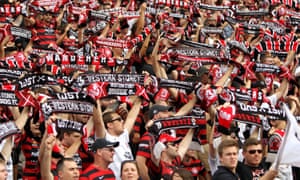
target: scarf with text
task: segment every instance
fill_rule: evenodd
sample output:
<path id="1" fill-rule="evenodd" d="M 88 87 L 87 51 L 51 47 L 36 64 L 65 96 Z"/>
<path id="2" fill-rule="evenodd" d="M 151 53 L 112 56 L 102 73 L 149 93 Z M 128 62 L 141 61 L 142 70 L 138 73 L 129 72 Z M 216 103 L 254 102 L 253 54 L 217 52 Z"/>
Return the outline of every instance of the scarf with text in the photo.
<path id="1" fill-rule="evenodd" d="M 262 102 L 264 99 L 264 93 L 260 90 L 256 88 L 250 88 L 252 89 L 244 88 L 237 89 L 233 87 L 224 87 L 219 95 L 219 101 L 222 105 L 223 104 L 221 101 L 225 102 L 229 102 L 234 103 L 237 101 L 247 101 L 258 102 Z"/>
<path id="2" fill-rule="evenodd" d="M 124 83 L 112 82 L 114 83 L 108 82 L 94 82 L 96 83 L 92 83 L 87 86 L 87 91 L 88 95 L 94 99 L 97 99 L 102 98 L 108 96 L 128 96 L 135 95 L 139 96 L 148 101 L 149 101 L 149 98 L 146 92 L 145 88 L 137 83 Z"/>
<path id="3" fill-rule="evenodd" d="M 170 53 L 172 52 L 176 54 L 179 54 L 187 56 L 192 56 L 201 57 L 221 59 L 228 59 L 230 58 L 230 54 L 228 54 L 228 53 L 225 49 L 221 48 L 216 48 L 200 47 L 196 48 L 182 47 L 178 47 L 174 48 L 169 48 L 168 51 Z"/>
<path id="4" fill-rule="evenodd" d="M 21 133 L 20 129 L 17 127 L 14 121 L 8 121 L 10 122 L 0 123 L 0 141 L 4 140 L 5 138 L 15 134 Z"/>
<path id="5" fill-rule="evenodd" d="M 80 87 L 84 87 L 92 83 L 99 82 L 103 82 L 122 83 L 139 83 L 137 84 L 143 85 L 145 76 L 144 75 L 136 74 L 106 74 L 90 73 L 86 73 L 84 74 L 80 74 L 76 79 L 73 84 L 73 86 L 77 88 Z"/>
<path id="6" fill-rule="evenodd" d="M 85 114 L 92 115 L 93 113 L 93 104 L 92 104 L 88 102 L 72 100 L 66 100 L 52 99 L 48 99 L 47 102 L 41 104 L 41 109 L 43 113 L 46 117 L 48 117 L 53 113 L 66 113 Z"/>
<path id="7" fill-rule="evenodd" d="M 0 65 L 2 68 L 17 69 L 15 68 L 22 69 L 31 69 L 35 66 L 34 63 L 31 62 L 27 60 L 27 59 L 23 52 L 17 52 L 9 56 L 3 57 L 5 58 L 0 59 Z"/>
<path id="8" fill-rule="evenodd" d="M 181 116 L 177 117 L 171 117 L 162 119 L 158 119 L 154 121 L 153 125 L 149 127 L 148 131 L 154 134 L 160 134 L 168 130 L 175 129 L 184 129 L 195 128 L 199 128 L 204 131 L 201 132 L 201 136 L 199 136 L 201 140 L 206 141 L 206 121 L 205 117 L 187 116 Z M 205 134 L 204 132 L 205 130 Z"/>
<path id="9" fill-rule="evenodd" d="M 17 86 L 17 89 L 20 90 L 27 89 L 25 88 L 39 87 L 47 85 L 58 85 L 57 79 L 53 77 L 53 76 L 45 74 L 30 74 L 32 75 L 27 75 L 24 77 L 20 79 L 16 82 Z"/>
<path id="10" fill-rule="evenodd" d="M 64 53 L 65 54 L 52 53 L 46 54 L 48 55 L 41 57 L 43 58 L 39 58 L 39 64 L 43 64 L 52 65 L 56 64 L 57 65 L 103 65 L 114 66 L 117 64 L 115 59 L 110 57 L 107 57 L 103 55 L 98 53 L 99 52 L 94 52 L 93 55 L 80 55 Z"/>
<path id="11" fill-rule="evenodd" d="M 18 106 L 18 101 L 19 101 L 17 97 L 16 98 L 16 94 L 12 91 L 6 91 L 0 90 L 0 105 L 9 106 Z"/>
<path id="12" fill-rule="evenodd" d="M 3 16 L 9 17 L 12 16 L 17 16 L 21 14 L 23 11 L 24 13 L 24 9 L 27 7 L 21 6 L 21 4 L 13 4 L 15 5 L 9 4 L 5 4 L 2 6 L 0 6 L 0 15 Z"/>
<path id="13" fill-rule="evenodd" d="M 197 7 L 201 9 L 209 10 L 218 11 L 228 10 L 230 7 L 228 6 L 211 5 L 202 3 L 197 3 L 196 6 Z"/>
<path id="14" fill-rule="evenodd" d="M 260 107 L 253 105 L 248 105 L 243 103 L 239 103 L 238 105 L 237 103 L 237 109 L 240 113 L 253 114 L 258 114 L 268 116 L 266 115 L 271 116 L 277 117 L 283 119 L 284 119 L 285 115 L 286 116 L 284 111 L 280 109 L 278 109 L 271 107 Z"/>
<path id="15" fill-rule="evenodd" d="M 56 131 L 59 132 L 62 130 L 62 131 L 66 130 L 69 131 L 77 131 L 75 132 L 83 133 L 83 130 L 84 124 L 80 122 L 64 119 L 57 119 L 55 122 Z"/>
<path id="16" fill-rule="evenodd" d="M 194 83 L 192 82 L 188 82 L 175 80 L 167 79 L 160 79 L 159 82 L 159 87 L 168 88 L 173 88 L 184 89 L 190 92 L 194 89 Z"/>
<path id="17" fill-rule="evenodd" d="M 12 35 L 19 37 L 25 38 L 27 39 L 31 39 L 32 35 L 31 31 L 18 27 L 16 27 L 12 26 L 10 29 Z"/>
<path id="18" fill-rule="evenodd" d="M 180 8 L 189 9 L 190 5 L 191 4 L 187 2 L 182 0 L 156 0 L 152 3 L 154 3 L 154 6 L 168 6 L 166 7 L 174 6 Z"/>
<path id="19" fill-rule="evenodd" d="M 23 70 L 14 69 L 10 69 L 0 68 L 0 81 L 5 80 L 15 80 L 19 78 L 21 78 L 19 77 L 27 72 Z"/>

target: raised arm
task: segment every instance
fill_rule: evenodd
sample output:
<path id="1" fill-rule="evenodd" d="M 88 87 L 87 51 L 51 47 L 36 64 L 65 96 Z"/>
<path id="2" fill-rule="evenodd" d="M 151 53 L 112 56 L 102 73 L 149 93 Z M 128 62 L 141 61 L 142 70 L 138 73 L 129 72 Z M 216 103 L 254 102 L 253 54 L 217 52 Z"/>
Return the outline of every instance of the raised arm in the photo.
<path id="1" fill-rule="evenodd" d="M 179 155 L 181 159 L 182 160 L 187 151 L 190 144 L 192 140 L 194 132 L 194 129 L 189 129 L 189 130 L 182 140 L 179 145 L 178 152 Z"/>
<path id="2" fill-rule="evenodd" d="M 44 144 L 44 153 L 41 155 L 40 156 L 41 179 L 46 180 L 53 180 L 54 178 L 53 174 L 51 172 L 51 161 L 52 155 L 51 157 L 52 151 L 52 149 L 55 143 L 56 139 L 56 137 L 52 135 L 48 135 L 46 134 L 44 135 L 48 136 L 43 139 L 45 140 L 41 142 Z"/>
<path id="3" fill-rule="evenodd" d="M 96 102 L 97 107 L 94 107 L 93 119 L 95 131 L 95 134 L 97 138 L 104 138 L 105 136 L 105 132 L 106 132 L 103 120 L 101 107 L 101 103 L 99 99 Z"/>
<path id="4" fill-rule="evenodd" d="M 124 128 L 128 130 L 129 134 L 132 131 L 134 124 L 138 115 L 140 111 L 142 100 L 137 96 L 131 96 L 130 99 L 132 99 L 132 103 L 133 105 L 128 113 L 127 117 L 125 121 Z"/>

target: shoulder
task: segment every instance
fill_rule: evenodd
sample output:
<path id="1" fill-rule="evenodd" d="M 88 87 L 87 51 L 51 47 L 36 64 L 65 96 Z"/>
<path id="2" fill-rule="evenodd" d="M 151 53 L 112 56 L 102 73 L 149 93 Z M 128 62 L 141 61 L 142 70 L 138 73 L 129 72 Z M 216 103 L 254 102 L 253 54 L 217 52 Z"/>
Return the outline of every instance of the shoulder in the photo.
<path id="1" fill-rule="evenodd" d="M 219 166 L 217 170 L 213 175 L 212 180 L 237 180 L 239 179 L 237 175 L 233 173 L 228 169 L 222 166 Z"/>

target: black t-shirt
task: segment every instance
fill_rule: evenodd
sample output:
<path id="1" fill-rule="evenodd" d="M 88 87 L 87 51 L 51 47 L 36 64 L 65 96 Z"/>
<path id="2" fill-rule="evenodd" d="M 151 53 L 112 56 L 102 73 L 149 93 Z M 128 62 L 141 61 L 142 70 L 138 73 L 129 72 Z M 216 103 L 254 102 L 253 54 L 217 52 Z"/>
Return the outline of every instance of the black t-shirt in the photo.
<path id="1" fill-rule="evenodd" d="M 227 168 L 223 166 L 218 166 L 217 172 L 216 170 L 212 177 L 212 180 L 241 180 L 238 175 L 239 174 L 234 174 L 232 171 Z"/>
<path id="2" fill-rule="evenodd" d="M 257 167 L 253 167 L 246 165 L 243 163 L 239 162 L 236 170 L 238 174 L 241 179 L 242 180 L 257 180 L 265 174 L 268 169 L 263 160 L 262 163 Z"/>

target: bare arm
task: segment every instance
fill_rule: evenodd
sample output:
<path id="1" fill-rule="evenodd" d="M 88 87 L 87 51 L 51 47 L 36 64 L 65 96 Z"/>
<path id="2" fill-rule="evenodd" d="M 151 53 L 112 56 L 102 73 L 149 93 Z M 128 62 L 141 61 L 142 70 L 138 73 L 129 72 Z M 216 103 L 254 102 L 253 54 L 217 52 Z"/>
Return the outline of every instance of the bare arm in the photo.
<path id="1" fill-rule="evenodd" d="M 44 153 L 41 155 L 40 156 L 41 179 L 46 180 L 53 180 L 54 178 L 52 173 L 51 172 L 51 159 L 52 149 L 55 143 L 56 138 L 52 135 L 49 135 L 48 137 L 44 139 L 45 140 L 41 142 L 44 144 Z"/>
<path id="2" fill-rule="evenodd" d="M 97 138 L 104 138 L 105 136 L 105 132 L 106 132 L 103 120 L 101 106 L 100 100 L 99 99 L 96 101 L 97 107 L 94 107 L 93 121 L 94 121 L 95 134 Z"/>
<path id="3" fill-rule="evenodd" d="M 134 124 L 138 115 L 140 111 L 142 101 L 139 97 L 135 96 L 131 96 L 133 97 L 133 105 L 128 113 L 124 126 L 125 129 L 127 129 L 129 133 L 132 131 Z"/>
<path id="4" fill-rule="evenodd" d="M 192 100 L 191 98 L 188 103 L 182 106 L 174 116 L 183 116 L 188 114 L 192 109 L 196 103 L 197 102 L 197 98 L 195 94 L 193 92 L 192 96 Z"/>
<path id="5" fill-rule="evenodd" d="M 137 23 L 137 27 L 135 32 L 135 36 L 139 35 L 143 30 L 145 23 L 145 13 L 147 5 L 147 3 L 145 2 L 141 4 L 140 7 L 140 16 L 137 22 L 135 23 Z"/>
<path id="6" fill-rule="evenodd" d="M 146 161 L 147 159 L 145 157 L 137 155 L 136 158 L 137 163 L 138 167 L 141 177 L 141 179 L 146 180 L 150 180 L 150 178 L 148 174 L 148 167 L 146 165 Z"/>
<path id="7" fill-rule="evenodd" d="M 182 140 L 179 145 L 178 152 L 178 153 L 181 158 L 181 160 L 182 160 L 188 149 L 193 137 L 194 131 L 196 129 L 189 129 L 189 130 L 185 136 Z"/>

